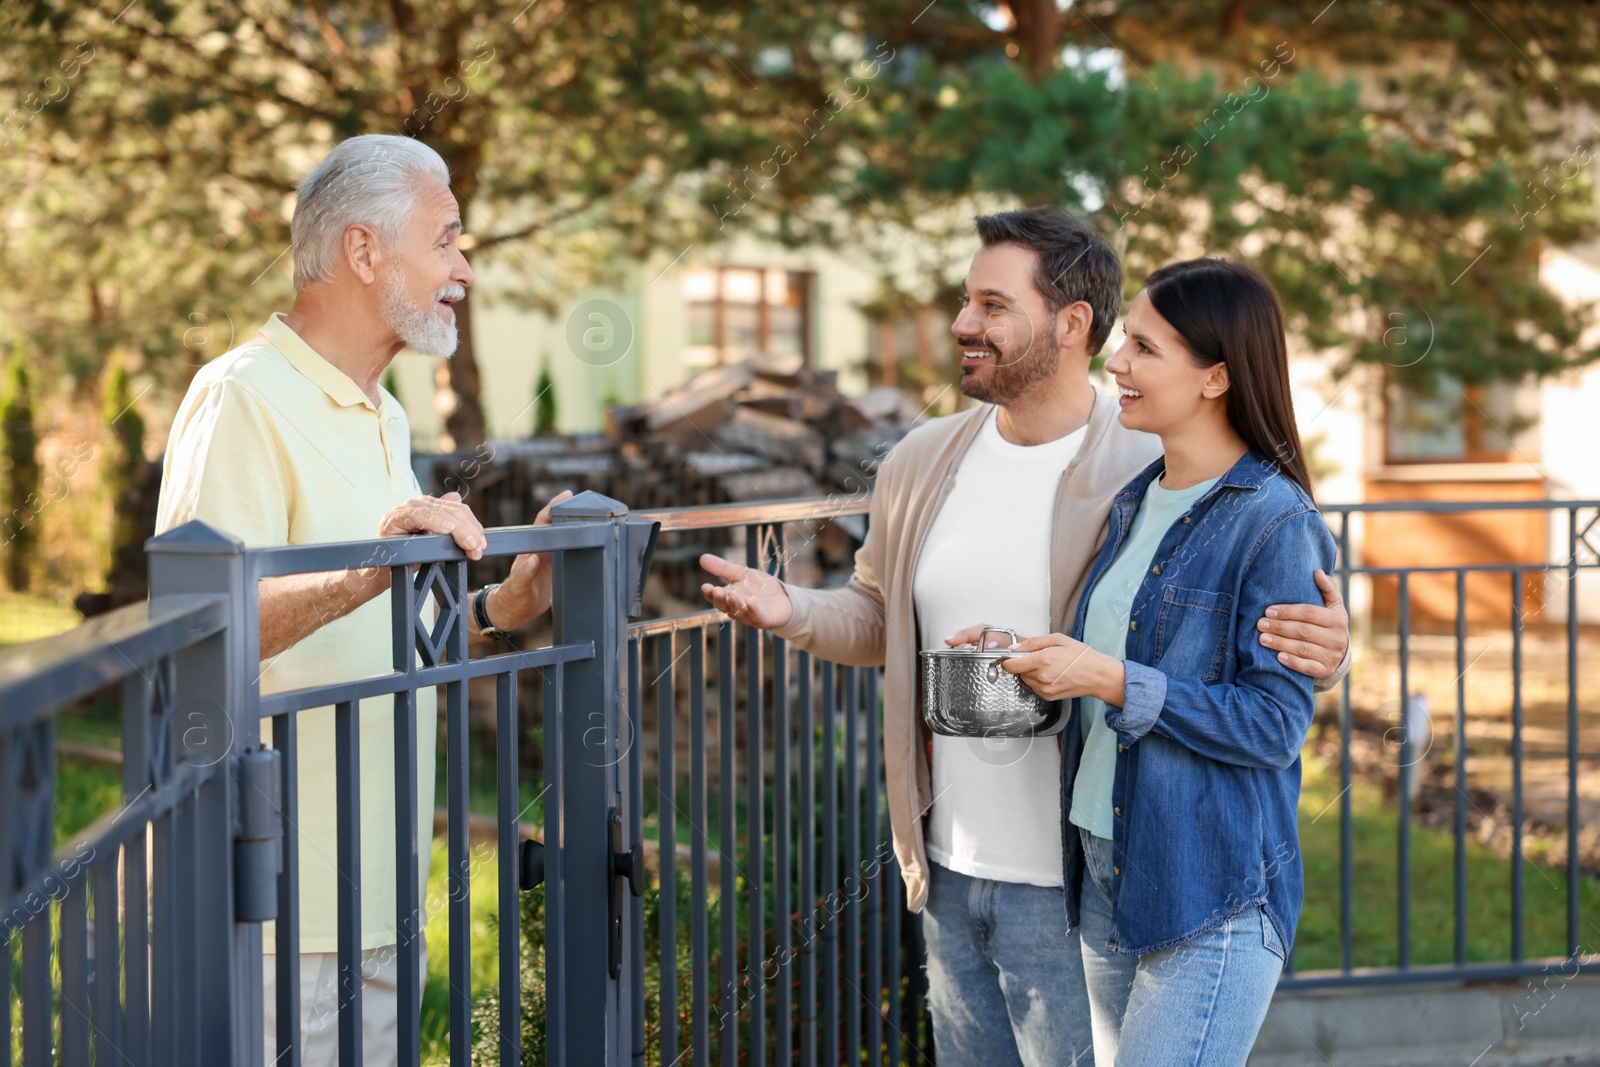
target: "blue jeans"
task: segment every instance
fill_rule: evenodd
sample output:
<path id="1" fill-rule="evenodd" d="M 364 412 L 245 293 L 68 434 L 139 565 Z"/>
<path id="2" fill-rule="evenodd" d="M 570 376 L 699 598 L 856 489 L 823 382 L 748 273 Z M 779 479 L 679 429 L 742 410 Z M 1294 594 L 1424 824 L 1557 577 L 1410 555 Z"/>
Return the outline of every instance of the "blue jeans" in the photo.
<path id="1" fill-rule="evenodd" d="M 1268 1009 L 1286 958 L 1282 944 L 1263 907 L 1249 907 L 1190 940 L 1161 951 L 1135 956 L 1108 952 L 1105 947 L 1112 935 L 1111 866 L 1113 861 L 1111 842 L 1079 829 L 1086 856 L 1081 909 L 1082 951 L 1093 1025 L 1093 1045 L 1099 1062 L 1117 1067 L 1244 1067 Z"/>
<path id="2" fill-rule="evenodd" d="M 928 996 L 938 1063 L 943 1067 L 1092 1067 L 1093 1057 L 1089 1010 L 1078 933 L 1068 930 L 1063 889 L 973 878 L 930 862 L 929 896 L 921 918 L 927 947 Z"/>

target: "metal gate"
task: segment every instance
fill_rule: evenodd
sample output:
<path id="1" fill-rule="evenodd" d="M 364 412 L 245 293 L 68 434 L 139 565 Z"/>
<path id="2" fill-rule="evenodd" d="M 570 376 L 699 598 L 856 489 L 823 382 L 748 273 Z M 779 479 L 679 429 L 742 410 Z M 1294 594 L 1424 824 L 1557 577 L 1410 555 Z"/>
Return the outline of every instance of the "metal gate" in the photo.
<path id="1" fill-rule="evenodd" d="M 417 692 L 441 687 L 447 820 L 449 1062 L 472 1063 L 473 988 L 467 685 L 493 677 L 497 727 L 497 1026 L 479 1039 L 504 1065 L 522 1062 L 518 897 L 531 888 L 544 893 L 544 1043 L 531 1057 L 550 1065 L 670 1064 L 787 1061 L 792 1047 L 827 1060 L 898 1062 L 903 962 L 897 875 L 887 853 L 879 790 L 875 673 L 812 663 L 768 637 L 735 629 L 713 613 L 632 625 L 658 523 L 588 492 L 553 509 L 554 525 L 490 531 L 486 557 L 551 551 L 555 555 L 550 644 L 468 658 L 467 561 L 446 536 L 248 550 L 227 534 L 193 522 L 150 541 L 151 600 L 88 622 L 63 637 L 0 652 L 0 999 L 9 1007 L 0 1063 L 297 1064 L 300 1060 L 299 717 L 331 706 L 336 750 L 338 1040 L 342 1065 L 367 1062 L 362 1046 L 361 723 L 376 715 L 393 723 L 399 1062 L 418 1064 L 424 891 L 413 872 L 430 834 L 417 824 Z M 389 568 L 393 670 L 373 677 L 263 695 L 258 672 L 258 582 L 280 576 L 378 566 Z M 74 700 L 121 685 L 123 802 L 63 845 L 53 840 L 58 717 Z M 543 841 L 518 835 L 518 686 L 532 683 L 543 689 Z M 676 875 L 675 678 L 689 680 L 691 890 Z M 646 693 L 660 712 L 652 726 L 665 743 L 647 772 L 641 748 Z M 707 774 L 707 692 L 717 694 L 718 775 Z M 276 978 L 276 1033 L 263 1033 L 264 965 Z M 719 826 L 707 824 L 707 787 L 715 778 Z M 645 860 L 645 824 L 661 835 L 656 860 Z M 707 689 L 707 642 L 716 649 L 715 686 Z M 679 968 L 679 893 L 688 934 Z M 779 534 L 771 524 L 753 532 L 752 547 Z M 719 888 L 708 884 L 708 859 L 719 866 Z M 713 913 L 720 928 L 716 953 L 708 940 Z M 741 800 L 735 753 L 745 753 Z"/>

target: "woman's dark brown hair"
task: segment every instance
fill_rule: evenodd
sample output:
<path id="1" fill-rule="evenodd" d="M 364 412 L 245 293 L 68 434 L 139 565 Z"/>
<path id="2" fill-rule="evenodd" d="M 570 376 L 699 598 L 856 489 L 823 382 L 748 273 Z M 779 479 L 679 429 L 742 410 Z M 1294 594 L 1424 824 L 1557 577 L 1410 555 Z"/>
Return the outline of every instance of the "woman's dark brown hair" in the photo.
<path id="1" fill-rule="evenodd" d="M 1199 366 L 1227 365 L 1230 385 L 1226 397 L 1226 414 L 1233 428 L 1253 451 L 1273 462 L 1310 496 L 1312 488 L 1295 420 L 1290 389 L 1284 319 L 1278 296 L 1266 278 L 1248 265 L 1224 259 L 1204 258 L 1167 265 L 1150 275 L 1144 287 L 1152 306 L 1180 335 Z"/>

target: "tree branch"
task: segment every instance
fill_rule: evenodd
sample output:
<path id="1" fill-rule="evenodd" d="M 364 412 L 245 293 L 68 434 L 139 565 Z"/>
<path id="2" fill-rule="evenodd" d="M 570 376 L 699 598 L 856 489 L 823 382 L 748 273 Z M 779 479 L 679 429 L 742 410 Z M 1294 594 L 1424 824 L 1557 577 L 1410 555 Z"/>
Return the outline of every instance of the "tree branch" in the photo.
<path id="1" fill-rule="evenodd" d="M 1435 151 L 1443 153 L 1454 163 L 1466 162 L 1467 157 L 1460 152 L 1429 141 L 1424 133 L 1399 112 L 1391 110 L 1374 110 L 1369 113 L 1374 117 L 1394 127 L 1402 133 L 1417 147 L 1425 151 Z"/>

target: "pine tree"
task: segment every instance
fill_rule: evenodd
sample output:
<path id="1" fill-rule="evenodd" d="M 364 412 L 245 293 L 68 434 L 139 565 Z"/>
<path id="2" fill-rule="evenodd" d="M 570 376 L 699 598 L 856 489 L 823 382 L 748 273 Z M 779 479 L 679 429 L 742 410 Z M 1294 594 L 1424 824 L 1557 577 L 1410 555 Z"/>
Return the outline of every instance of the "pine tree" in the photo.
<path id="1" fill-rule="evenodd" d="M 557 409 L 554 381 L 550 371 L 548 358 L 541 360 L 541 368 L 535 386 L 535 406 L 534 435 L 553 433 L 556 429 Z"/>
<path id="2" fill-rule="evenodd" d="M 124 360 L 117 358 L 108 366 L 103 386 L 102 419 L 110 446 L 101 467 L 103 483 L 114 514 L 111 545 L 112 573 L 118 574 L 130 567 L 140 571 L 139 560 L 143 551 L 142 504 L 140 497 L 144 484 L 145 457 L 143 449 L 146 423 L 135 408 Z"/>
<path id="3" fill-rule="evenodd" d="M 38 539 L 37 516 L 39 505 L 40 470 L 37 456 L 38 437 L 33 411 L 29 376 L 20 341 L 15 348 L 7 373 L 4 397 L 0 402 L 0 438 L 3 442 L 5 495 L 0 523 L 7 549 L 6 562 L 8 582 L 15 591 L 26 591 L 28 587 Z"/>

